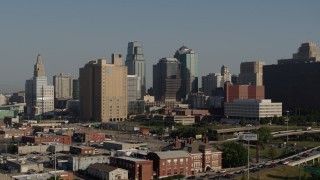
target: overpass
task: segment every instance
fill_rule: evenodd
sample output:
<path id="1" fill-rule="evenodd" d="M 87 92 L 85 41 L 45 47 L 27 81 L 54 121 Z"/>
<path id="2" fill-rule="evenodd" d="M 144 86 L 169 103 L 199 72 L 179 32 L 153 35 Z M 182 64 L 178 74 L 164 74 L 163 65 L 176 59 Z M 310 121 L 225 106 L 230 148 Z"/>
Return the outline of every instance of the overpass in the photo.
<path id="1" fill-rule="evenodd" d="M 320 129 L 313 129 L 311 130 L 294 130 L 286 131 L 272 132 L 271 134 L 274 138 L 281 137 L 289 136 L 294 135 L 301 135 L 307 133 L 309 134 L 314 133 L 320 133 Z"/>

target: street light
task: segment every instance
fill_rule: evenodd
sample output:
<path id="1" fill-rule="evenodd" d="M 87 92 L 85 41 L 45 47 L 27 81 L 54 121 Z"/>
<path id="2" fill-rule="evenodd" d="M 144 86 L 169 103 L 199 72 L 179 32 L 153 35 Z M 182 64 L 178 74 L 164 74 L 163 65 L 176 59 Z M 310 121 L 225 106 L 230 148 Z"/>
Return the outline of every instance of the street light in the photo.
<path id="1" fill-rule="evenodd" d="M 289 112 L 288 110 L 286 111 L 287 115 L 286 119 L 287 129 L 287 135 L 286 148 L 286 154 L 287 156 L 288 147 L 287 149 L 288 145 L 289 138 L 288 129 L 289 115 L 290 110 Z"/>

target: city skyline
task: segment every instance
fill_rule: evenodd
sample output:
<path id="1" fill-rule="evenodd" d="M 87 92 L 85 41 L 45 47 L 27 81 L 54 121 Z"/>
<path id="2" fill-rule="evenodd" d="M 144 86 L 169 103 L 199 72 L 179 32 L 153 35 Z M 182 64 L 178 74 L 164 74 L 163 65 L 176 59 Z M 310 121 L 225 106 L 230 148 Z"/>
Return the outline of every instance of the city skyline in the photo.
<path id="1" fill-rule="evenodd" d="M 152 67 L 161 57 L 172 57 L 177 49 L 183 45 L 194 49 L 199 55 L 199 78 L 210 73 L 219 72 L 221 65 L 226 65 L 232 74 L 239 74 L 241 62 L 261 60 L 267 64 L 276 64 L 278 59 L 291 58 L 293 52 L 296 52 L 301 43 L 308 42 L 314 42 L 320 47 L 320 37 L 317 31 L 320 27 L 319 21 L 320 13 L 316 10 L 320 3 L 313 1 L 304 2 L 294 1 L 274 1 L 262 2 L 248 1 L 240 3 L 222 2 L 200 2 L 184 1 L 184 3 L 173 3 L 169 1 L 153 2 L 119 2 L 115 1 L 107 2 L 89 3 L 85 1 L 51 2 L 44 2 L 35 0 L 26 2 L 10 2 L 2 3 L 0 10 L 1 29 L 0 58 L 0 93 L 7 92 L 15 92 L 23 90 L 26 77 L 31 77 L 34 60 L 39 52 L 42 55 L 48 79 L 51 85 L 53 75 L 60 73 L 68 73 L 77 78 L 79 74 L 79 68 L 91 60 L 105 58 L 112 60 L 107 56 L 113 52 L 121 53 L 125 58 L 128 42 L 135 41 L 142 42 L 146 65 L 147 89 L 152 85 Z"/>

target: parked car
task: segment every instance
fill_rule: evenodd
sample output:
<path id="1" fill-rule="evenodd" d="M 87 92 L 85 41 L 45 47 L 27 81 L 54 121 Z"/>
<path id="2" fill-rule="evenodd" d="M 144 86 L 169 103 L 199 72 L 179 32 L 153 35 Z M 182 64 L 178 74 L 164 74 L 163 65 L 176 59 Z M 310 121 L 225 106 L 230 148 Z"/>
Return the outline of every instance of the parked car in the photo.
<path id="1" fill-rule="evenodd" d="M 300 156 L 304 157 L 308 157 L 311 156 L 307 153 L 304 153 Z"/>
<path id="2" fill-rule="evenodd" d="M 224 177 L 227 178 L 232 178 L 234 176 L 232 174 L 228 173 L 227 175 L 226 173 Z"/>
<path id="3" fill-rule="evenodd" d="M 289 164 L 289 161 L 283 161 L 282 164 L 285 165 Z"/>
<path id="4" fill-rule="evenodd" d="M 226 170 L 222 169 L 223 170 L 220 170 L 216 173 L 221 174 L 226 173 Z"/>

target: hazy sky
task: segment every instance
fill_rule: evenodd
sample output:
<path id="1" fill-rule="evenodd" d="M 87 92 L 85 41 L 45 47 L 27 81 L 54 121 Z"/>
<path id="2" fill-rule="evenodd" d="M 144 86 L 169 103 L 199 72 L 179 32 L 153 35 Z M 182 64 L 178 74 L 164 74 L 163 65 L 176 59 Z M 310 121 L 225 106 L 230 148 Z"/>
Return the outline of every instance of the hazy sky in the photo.
<path id="1" fill-rule="evenodd" d="M 52 76 L 58 73 L 69 73 L 78 78 L 79 68 L 84 66 L 87 61 L 100 58 L 110 59 L 112 52 L 122 53 L 126 57 L 127 42 L 136 40 L 142 42 L 146 61 L 147 73 L 147 87 L 152 86 L 152 67 L 161 57 L 172 57 L 176 50 L 183 45 L 194 49 L 199 55 L 199 78 L 211 72 L 219 72 L 222 65 L 226 65 L 233 74 L 238 74 L 241 62 L 248 61 L 261 60 L 273 65 L 279 58 L 290 58 L 295 53 L 302 42 L 313 41 L 320 47 L 320 1 L 298 0 L 267 0 L 263 1 L 251 0 L 233 1 L 225 0 L 221 1 L 207 0 L 198 1 L 194 0 L 161 0 L 157 1 L 139 0 L 121 0 L 107 1 L 103 0 L 89 1 L 75 0 L 45 1 L 39 0 L 17 1 L 1 1 L 0 13 L 0 92 L 24 90 L 25 80 L 33 77 L 33 68 L 38 52 L 42 55 L 48 78 L 52 84 Z"/>

